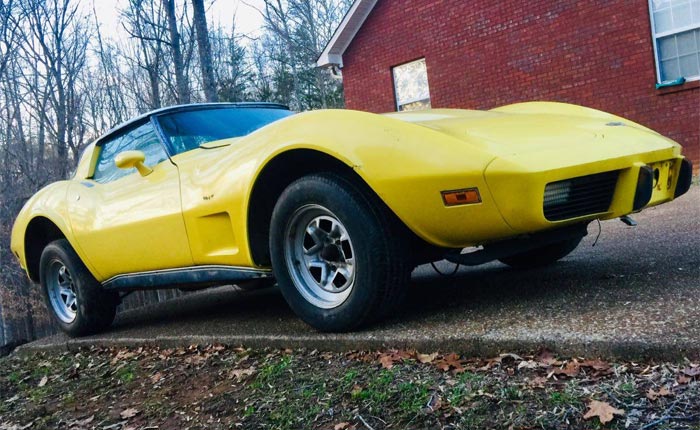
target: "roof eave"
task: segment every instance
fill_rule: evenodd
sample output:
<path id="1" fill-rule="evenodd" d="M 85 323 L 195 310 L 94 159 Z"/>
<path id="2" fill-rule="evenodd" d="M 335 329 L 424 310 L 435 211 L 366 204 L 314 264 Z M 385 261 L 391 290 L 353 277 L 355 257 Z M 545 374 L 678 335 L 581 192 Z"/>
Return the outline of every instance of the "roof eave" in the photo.
<path id="1" fill-rule="evenodd" d="M 376 4 L 378 0 L 356 0 L 346 14 L 343 20 L 333 35 L 333 36 L 317 60 L 317 66 L 323 68 L 335 66 L 343 68 L 343 55 L 350 44 Z"/>

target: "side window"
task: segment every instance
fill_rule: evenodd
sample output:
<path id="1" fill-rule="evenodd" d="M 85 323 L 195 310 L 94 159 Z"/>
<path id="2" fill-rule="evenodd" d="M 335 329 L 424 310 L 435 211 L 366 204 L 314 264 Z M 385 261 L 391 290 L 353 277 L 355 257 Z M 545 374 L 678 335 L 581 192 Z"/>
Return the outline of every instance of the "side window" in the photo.
<path id="1" fill-rule="evenodd" d="M 137 171 L 134 169 L 121 169 L 116 166 L 114 161 L 116 156 L 123 151 L 132 150 L 138 150 L 144 152 L 146 165 L 152 167 L 168 158 L 164 150 L 153 126 L 151 123 L 147 123 L 105 142 L 99 146 L 101 146 L 100 152 L 94 174 L 93 179 L 98 182 L 103 183 L 111 182 L 127 175 L 132 174 Z"/>

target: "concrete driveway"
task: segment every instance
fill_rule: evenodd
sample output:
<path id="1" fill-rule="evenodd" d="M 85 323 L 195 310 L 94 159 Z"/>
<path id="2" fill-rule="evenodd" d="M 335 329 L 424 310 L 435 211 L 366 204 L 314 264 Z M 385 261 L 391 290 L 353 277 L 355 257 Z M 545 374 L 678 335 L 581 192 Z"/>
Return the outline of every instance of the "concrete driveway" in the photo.
<path id="1" fill-rule="evenodd" d="M 59 334 L 25 346 L 24 350 L 75 348 L 90 345 L 132 345 L 156 343 L 165 346 L 211 343 L 242 344 L 255 347 L 300 347 L 328 350 L 395 348 L 415 348 L 421 351 L 457 351 L 467 354 L 489 355 L 504 351 L 532 351 L 544 346 L 561 354 L 625 358 L 650 357 L 676 359 L 685 356 L 700 357 L 700 187 L 694 186 L 688 194 L 675 202 L 636 215 L 639 226 L 631 228 L 616 220 L 602 223 L 598 243 L 593 247 L 598 231 L 597 223 L 589 225 L 589 235 L 575 252 L 557 264 L 547 268 L 518 271 L 496 262 L 474 268 L 462 268 L 452 277 L 439 276 L 429 265 L 415 270 L 408 301 L 395 316 L 365 331 L 341 335 L 319 334 L 295 318 L 276 289 L 247 293 L 228 287 L 200 292 L 172 301 L 121 315 L 111 330 L 103 335 L 71 340 Z M 450 271 L 452 264 L 438 263 L 439 269 Z"/>

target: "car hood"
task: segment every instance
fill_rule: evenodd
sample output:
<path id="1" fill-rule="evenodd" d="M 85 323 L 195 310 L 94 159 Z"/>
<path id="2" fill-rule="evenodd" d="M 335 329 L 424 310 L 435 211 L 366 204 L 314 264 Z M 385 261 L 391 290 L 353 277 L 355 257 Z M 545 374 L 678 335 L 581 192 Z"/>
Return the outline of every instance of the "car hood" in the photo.
<path id="1" fill-rule="evenodd" d="M 642 126 L 612 115 L 568 115 L 536 112 L 532 113 L 444 109 L 428 110 L 430 111 L 386 114 L 390 117 L 429 128 L 462 140 L 472 146 L 476 146 L 493 154 L 498 157 L 518 162 L 534 154 L 551 156 L 564 160 L 568 158 L 567 154 L 585 152 L 595 156 L 597 152 L 605 152 L 609 157 L 615 153 L 626 154 L 668 149 L 675 143 Z"/>

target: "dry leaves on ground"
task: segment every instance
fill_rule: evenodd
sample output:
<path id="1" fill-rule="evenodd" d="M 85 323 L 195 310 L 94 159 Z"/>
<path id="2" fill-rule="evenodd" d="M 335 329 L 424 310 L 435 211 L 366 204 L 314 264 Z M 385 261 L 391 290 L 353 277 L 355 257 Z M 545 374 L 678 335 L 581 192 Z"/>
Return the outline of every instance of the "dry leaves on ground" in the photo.
<path id="1" fill-rule="evenodd" d="M 612 421 L 615 415 L 624 416 L 625 411 L 620 409 L 615 408 L 608 403 L 599 401 L 592 400 L 588 406 L 589 409 L 583 417 L 587 420 L 596 417 L 599 419 L 601 424 L 605 424 Z"/>
<path id="2" fill-rule="evenodd" d="M 140 413 L 140 411 L 135 408 L 127 408 L 120 413 L 120 417 L 123 419 L 128 419 L 134 417 Z"/>
<path id="3" fill-rule="evenodd" d="M 656 391 L 652 388 L 651 388 L 647 391 L 646 396 L 649 400 L 654 401 L 661 397 L 667 397 L 672 395 L 671 391 L 669 391 L 667 387 L 663 387 Z"/>

